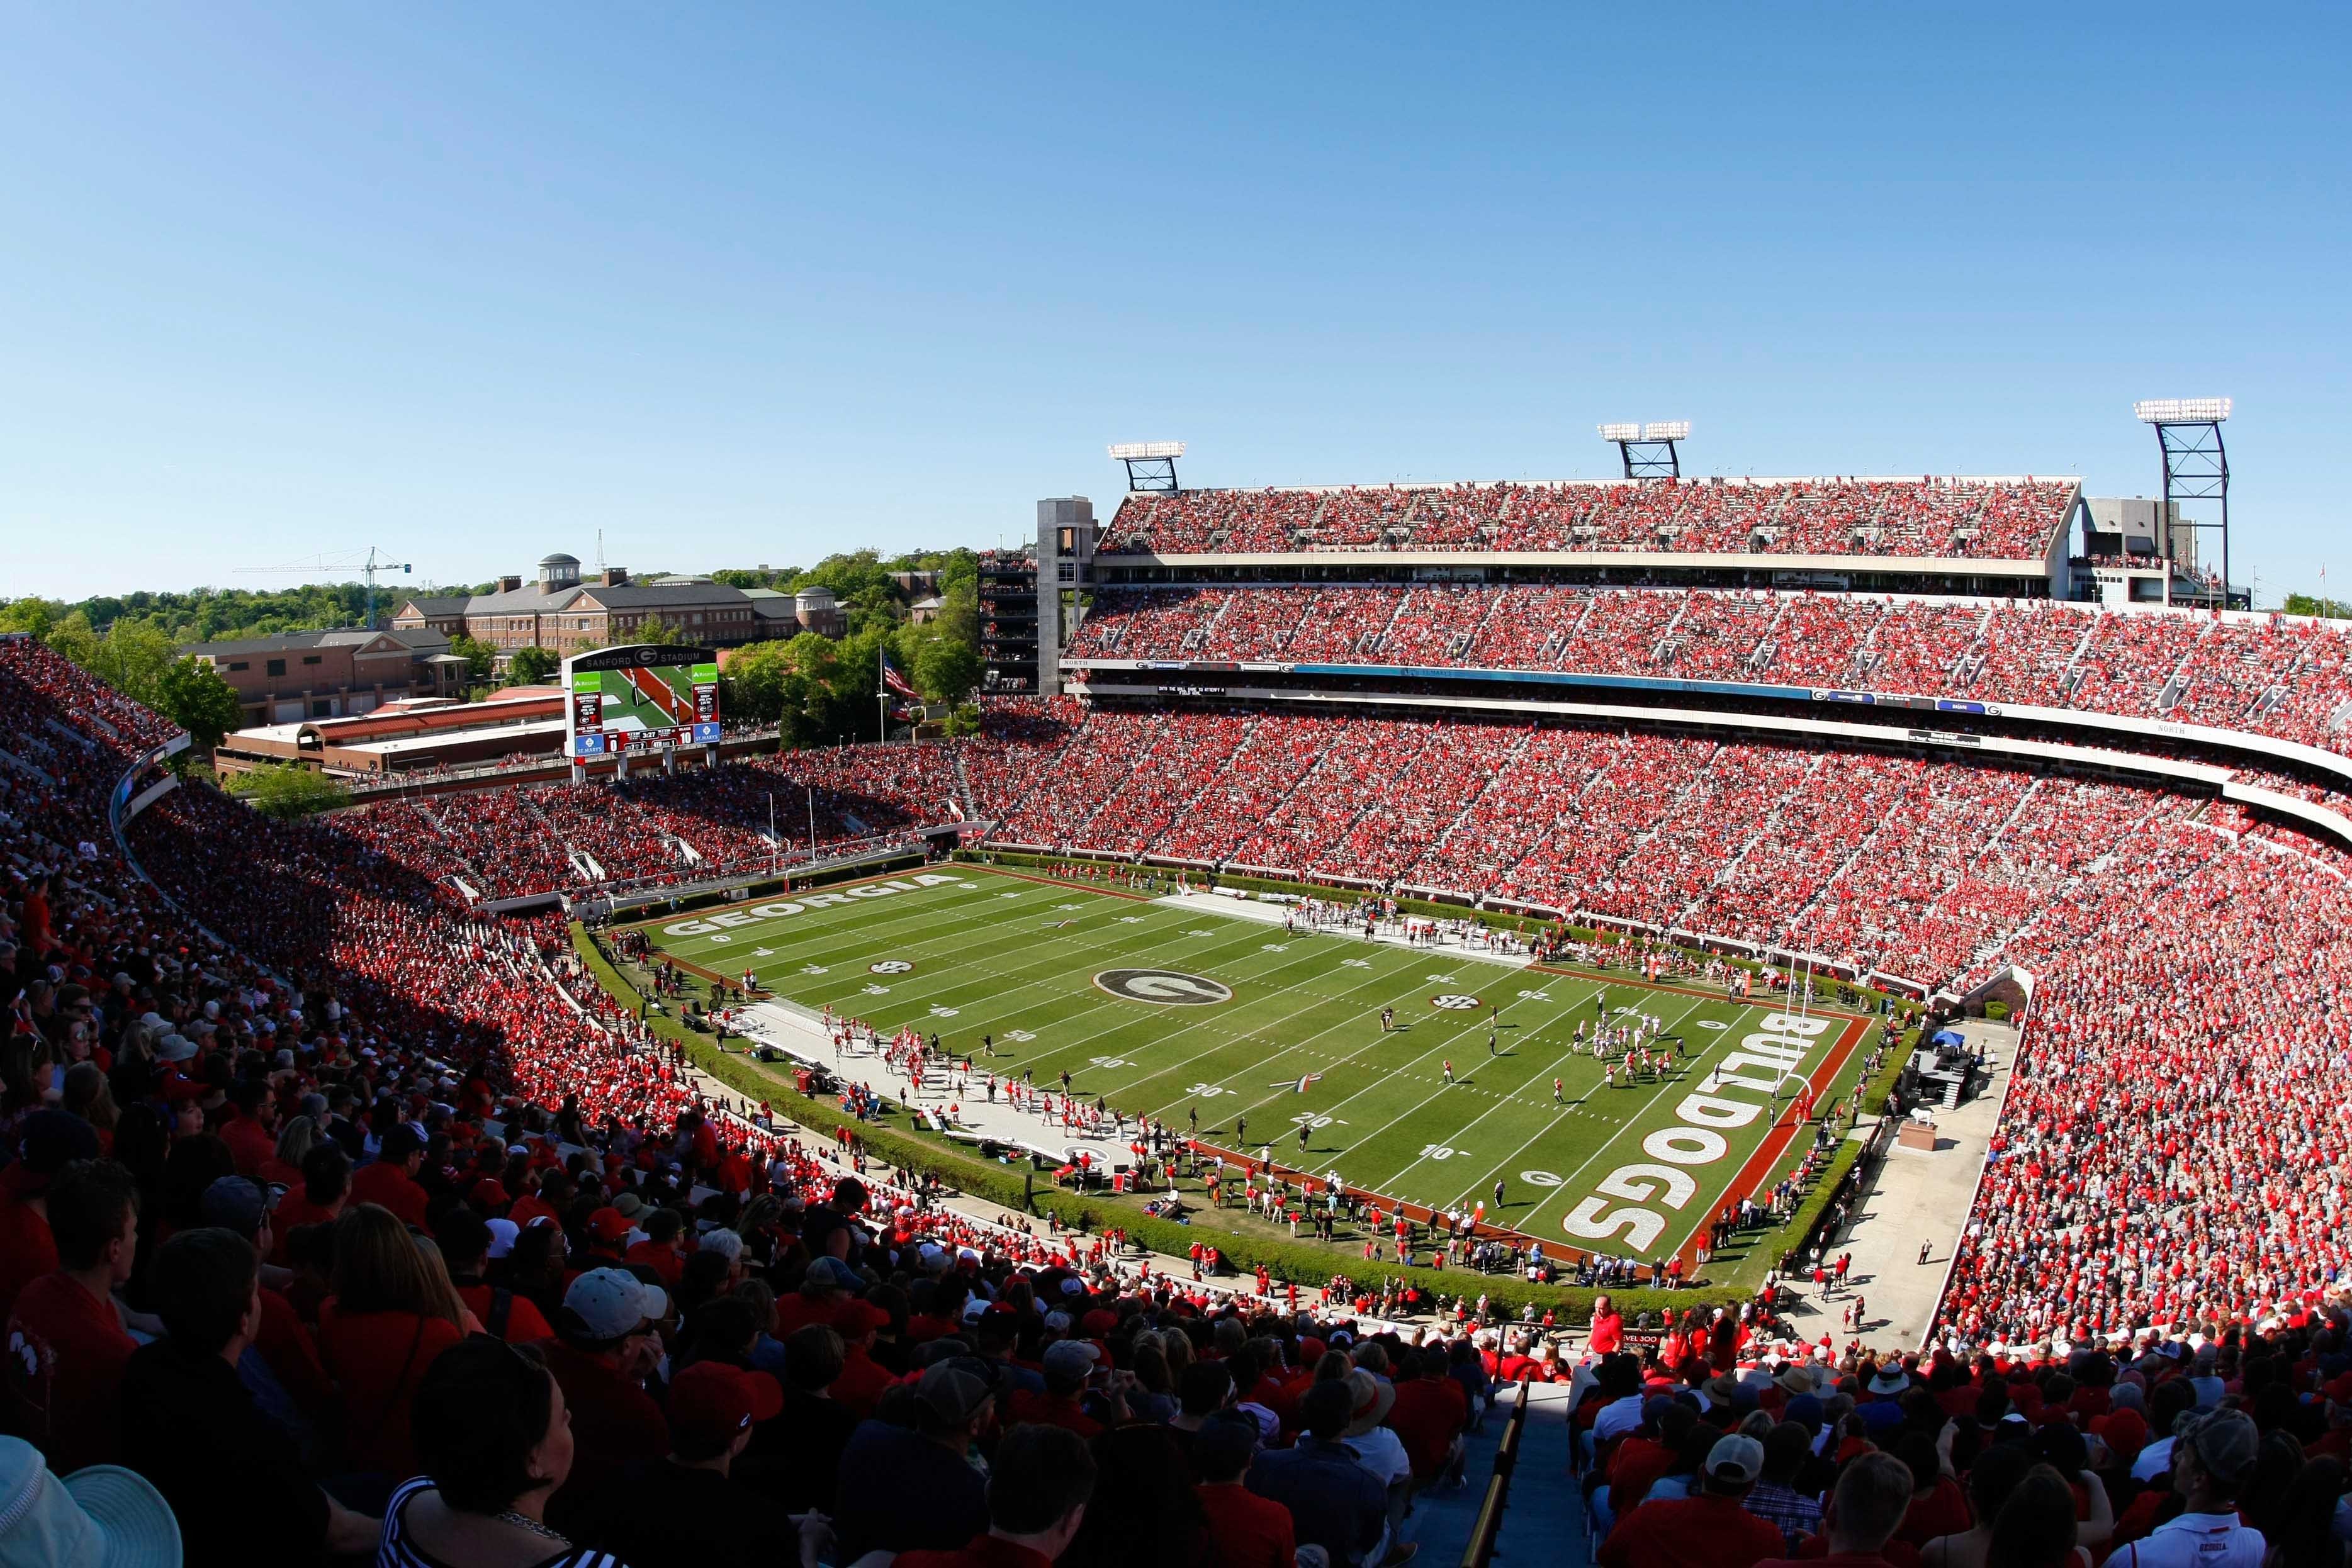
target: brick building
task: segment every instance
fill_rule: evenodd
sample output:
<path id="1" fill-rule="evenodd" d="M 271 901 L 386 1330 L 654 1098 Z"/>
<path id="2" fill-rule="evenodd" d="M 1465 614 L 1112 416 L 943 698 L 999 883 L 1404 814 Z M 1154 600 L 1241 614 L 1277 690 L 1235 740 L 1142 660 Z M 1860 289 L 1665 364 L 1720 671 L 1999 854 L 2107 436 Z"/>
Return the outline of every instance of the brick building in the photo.
<path id="1" fill-rule="evenodd" d="M 248 724 L 290 723 L 367 713 L 385 702 L 415 697 L 464 697 L 467 674 L 465 661 L 453 653 L 446 635 L 422 626 L 379 631 L 342 628 L 183 646 L 181 652 L 208 663 L 235 691 Z"/>
<path id="2" fill-rule="evenodd" d="M 614 568 L 583 581 L 578 558 L 560 552 L 542 558 L 534 581 L 509 575 L 488 595 L 412 597 L 392 617 L 394 629 L 475 638 L 507 653 L 533 645 L 568 653 L 636 641 L 655 618 L 690 643 L 708 647 L 728 647 L 814 630 L 838 636 L 842 619 L 828 596 L 792 595 L 737 589 L 702 578 L 666 578 L 648 582 L 633 581 L 626 569 Z"/>

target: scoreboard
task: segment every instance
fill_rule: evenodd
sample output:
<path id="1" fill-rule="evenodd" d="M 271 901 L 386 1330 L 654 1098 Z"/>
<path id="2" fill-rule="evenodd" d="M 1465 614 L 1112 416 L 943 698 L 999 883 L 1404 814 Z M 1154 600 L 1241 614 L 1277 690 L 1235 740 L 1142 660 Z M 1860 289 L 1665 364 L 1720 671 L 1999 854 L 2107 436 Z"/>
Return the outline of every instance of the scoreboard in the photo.
<path id="1" fill-rule="evenodd" d="M 568 695 L 565 754 L 574 759 L 658 754 L 687 745 L 718 745 L 720 736 L 716 655 L 710 650 L 657 645 L 631 645 L 572 655 L 563 662 L 562 683 Z"/>

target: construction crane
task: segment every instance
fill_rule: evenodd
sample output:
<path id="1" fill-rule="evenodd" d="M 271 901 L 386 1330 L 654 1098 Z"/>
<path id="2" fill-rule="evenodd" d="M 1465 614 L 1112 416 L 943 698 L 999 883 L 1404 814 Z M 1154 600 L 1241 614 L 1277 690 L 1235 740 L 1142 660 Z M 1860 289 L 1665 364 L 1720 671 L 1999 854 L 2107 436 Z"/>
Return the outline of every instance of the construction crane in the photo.
<path id="1" fill-rule="evenodd" d="M 307 574 L 314 580 L 329 578 L 331 573 L 359 571 L 367 586 L 366 628 L 376 630 L 376 595 L 378 574 L 396 570 L 405 575 L 414 570 L 410 564 L 392 562 L 390 552 L 381 547 L 372 546 L 331 555 L 323 553 L 278 566 L 236 569 L 240 574 Z"/>

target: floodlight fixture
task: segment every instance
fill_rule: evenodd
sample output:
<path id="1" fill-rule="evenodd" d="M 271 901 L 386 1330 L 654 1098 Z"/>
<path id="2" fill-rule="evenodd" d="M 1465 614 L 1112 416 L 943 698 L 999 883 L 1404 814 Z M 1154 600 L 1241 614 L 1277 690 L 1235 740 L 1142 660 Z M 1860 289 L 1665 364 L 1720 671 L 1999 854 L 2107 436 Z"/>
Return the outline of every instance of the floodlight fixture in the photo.
<path id="1" fill-rule="evenodd" d="M 1129 491 L 1154 494 L 1175 494 L 1179 489 L 1174 462 L 1186 452 L 1186 443 L 1179 440 L 1110 444 L 1107 449 L 1110 457 L 1126 465 Z"/>
<path id="2" fill-rule="evenodd" d="M 1617 422 L 1601 423 L 1597 428 L 1601 438 L 1619 446 L 1626 479 L 1680 479 L 1677 442 L 1689 436 L 1691 426 L 1689 421 L 1654 421 L 1646 423 Z"/>
<path id="3" fill-rule="evenodd" d="M 2168 568 L 2179 559 L 2178 545 L 2204 530 L 2220 534 L 2220 579 L 2193 584 L 2194 601 L 2227 608 L 2241 601 L 2230 583 L 2229 465 L 2221 427 L 2232 413 L 2232 400 L 2226 397 L 2201 398 L 2138 400 L 2134 405 L 2135 418 L 2154 427 L 2158 440 L 2163 476 L 2160 545 Z M 2218 521 L 2200 521 L 2181 516 L 2179 503 L 2192 500 L 2219 501 Z M 2168 570 L 2166 602 L 2173 602 L 2178 575 Z"/>
<path id="4" fill-rule="evenodd" d="M 2233 401 L 2228 397 L 2209 398 L 2142 400 L 2134 403 L 2135 417 L 2141 422 L 2154 424 L 2175 423 L 2218 423 L 2229 420 Z"/>

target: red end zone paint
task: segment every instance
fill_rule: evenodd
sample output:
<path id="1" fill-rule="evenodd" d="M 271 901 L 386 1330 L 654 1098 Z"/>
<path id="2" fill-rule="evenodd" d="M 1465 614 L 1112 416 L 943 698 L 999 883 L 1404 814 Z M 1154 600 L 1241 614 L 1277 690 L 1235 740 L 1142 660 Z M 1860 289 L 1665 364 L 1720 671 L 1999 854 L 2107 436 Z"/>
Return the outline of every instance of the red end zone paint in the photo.
<path id="1" fill-rule="evenodd" d="M 1802 1128 L 1812 1124 L 1807 1120 L 1782 1126 L 1778 1121 L 1674 1254 L 1689 1266 L 1699 1239 L 1726 1204 L 1735 1203 L 1758 1190 Z M 1807 1082 L 1809 1091 L 1818 1098 L 1824 1093 L 1869 1028 L 1865 1019 L 1851 1017 L 1843 1032 Z M 1854 1092 L 1861 1093 L 1864 1086 L 1858 1082 Z"/>

